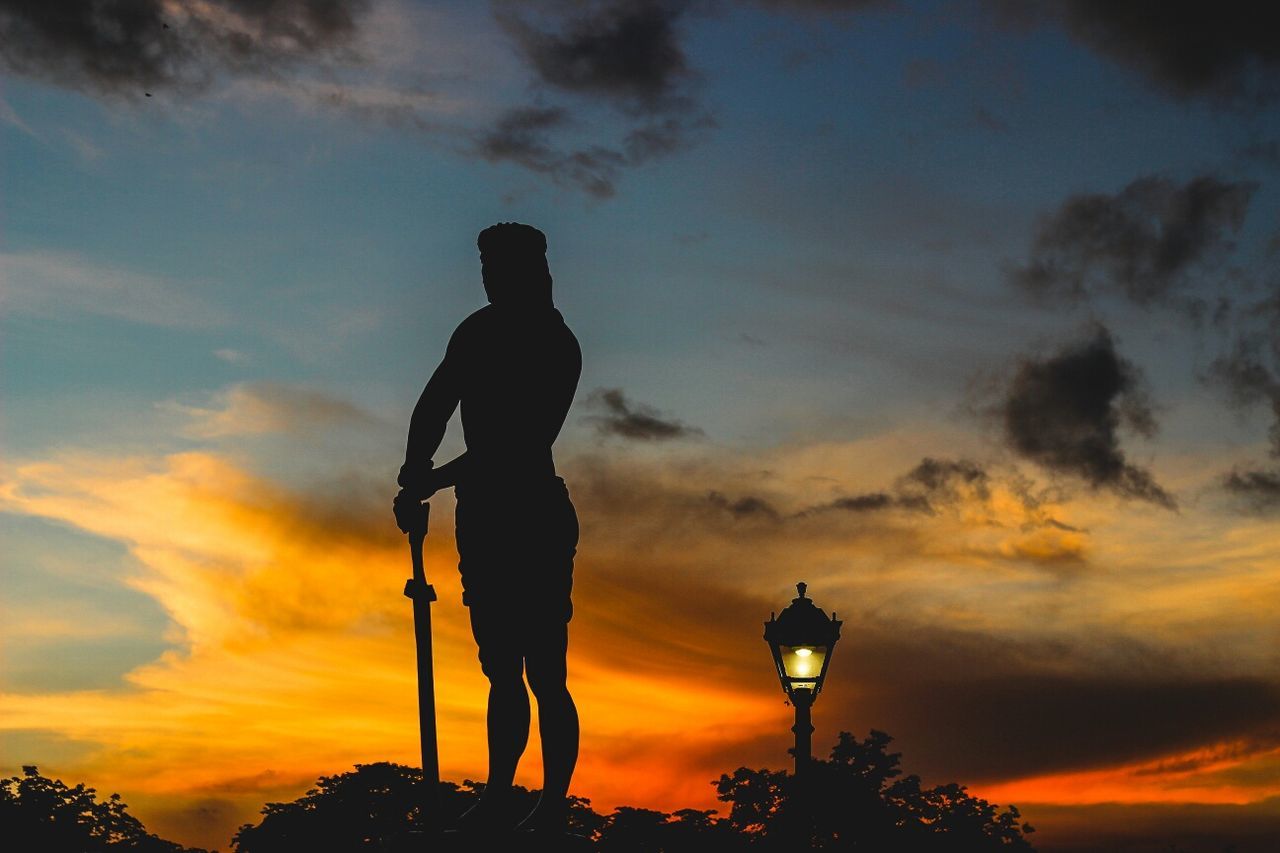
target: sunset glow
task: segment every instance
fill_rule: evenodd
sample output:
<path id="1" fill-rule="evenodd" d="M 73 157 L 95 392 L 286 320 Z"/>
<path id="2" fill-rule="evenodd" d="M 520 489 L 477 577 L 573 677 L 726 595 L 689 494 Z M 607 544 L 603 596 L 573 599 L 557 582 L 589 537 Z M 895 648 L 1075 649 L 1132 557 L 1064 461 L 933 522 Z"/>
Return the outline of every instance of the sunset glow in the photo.
<path id="1" fill-rule="evenodd" d="M 556 304 L 582 344 L 584 374 L 554 453 L 580 518 L 568 676 L 584 727 L 573 791 L 603 813 L 621 805 L 724 810 L 711 783 L 737 767 L 790 769 L 793 717 L 761 628 L 806 582 L 812 599 L 843 622 L 838 645 L 780 649 L 790 676 L 825 680 L 813 708 L 814 751 L 823 758 L 842 732 L 887 731 L 906 771 L 1022 810 L 1039 851 L 1243 849 L 1280 836 L 1280 182 L 1280 53 L 1243 10 L 1117 15 L 1108 3 L 752 2 L 334 2 L 328 18 L 301 3 L 137 3 L 156 25 L 144 33 L 64 44 L 30 4 L 0 3 L 2 235 L 0 246 L 0 773 L 35 764 L 46 775 L 120 794 L 151 832 L 223 852 L 237 827 L 357 763 L 420 762 L 409 555 L 390 513 L 411 408 L 459 322 L 485 303 L 475 235 L 498 220 L 534 223 L 546 233 Z M 442 777 L 484 781 L 486 693 L 457 570 L 452 491 L 432 498 L 425 569 L 440 598 L 432 610 Z M 534 736 L 516 782 L 537 789 L 542 769 Z M 455 419 L 436 464 L 464 449 Z"/>

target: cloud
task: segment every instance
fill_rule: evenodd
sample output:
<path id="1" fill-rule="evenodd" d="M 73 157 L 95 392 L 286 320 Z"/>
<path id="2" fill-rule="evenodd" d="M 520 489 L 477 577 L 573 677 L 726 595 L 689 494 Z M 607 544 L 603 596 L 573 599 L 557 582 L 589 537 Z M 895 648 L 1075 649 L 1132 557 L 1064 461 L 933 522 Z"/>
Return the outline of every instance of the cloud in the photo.
<path id="1" fill-rule="evenodd" d="M 1280 509 L 1280 472 L 1264 470 L 1232 470 L 1225 479 L 1223 485 L 1228 492 L 1246 501 L 1255 512 L 1272 512 Z"/>
<path id="2" fill-rule="evenodd" d="M 1275 541 L 1268 526 L 1232 531 L 1233 549 L 1256 557 L 1216 563 L 1215 536 L 1159 513 L 1135 538 L 1111 504 L 1027 502 L 1028 486 L 987 464 L 904 454 L 898 429 L 882 441 L 786 446 L 748 452 L 668 444 L 664 453 L 567 453 L 558 461 L 582 520 L 570 652 L 571 683 L 586 725 L 576 789 L 604 809 L 619 803 L 661 808 L 716 806 L 708 780 L 739 765 L 786 767 L 790 720 L 759 627 L 804 579 L 821 607 L 839 612 L 847 625 L 820 708 L 819 748 L 839 730 L 878 726 L 897 735 L 912 768 L 962 782 L 1081 768 L 1114 769 L 1120 761 L 1181 761 L 1200 743 L 1248 739 L 1274 706 L 1266 672 L 1252 672 L 1248 654 L 1274 609 L 1257 594 L 1258 579 L 1273 576 Z M 122 458 L 82 453 L 11 463 L 0 483 L 0 510 L 43 518 L 121 545 L 137 565 L 130 583 L 159 602 L 172 621 L 168 650 L 107 690 L 7 691 L 0 699 L 0 730 L 59 734 L 88 746 L 58 770 L 122 793 L 144 820 L 163 811 L 177 826 L 189 809 L 214 799 L 226 804 L 188 843 L 226 844 L 215 832 L 252 818 L 263 801 L 295 798 L 318 775 L 372 760 L 414 761 L 416 743 L 412 625 L 400 588 L 409 567 L 386 506 L 392 485 L 355 472 L 328 486 L 286 487 L 217 452 Z M 460 597 L 447 495 L 435 502 L 426 563 L 441 600 L 432 608 L 444 776 L 457 779 L 483 773 L 483 684 Z M 922 525 L 920 513 L 823 513 L 772 523 L 769 517 L 831 500 L 833 488 L 891 481 L 887 494 L 918 492 L 943 509 Z M 1068 527 L 1103 528 L 1116 571 L 1044 573 L 1086 539 Z M 1171 791 L 1187 777 L 1169 767 L 1142 777 L 1142 791 Z M 521 784 L 538 784 L 536 752 L 521 768 Z M 1028 741 L 1059 726 L 1064 744 Z M 1150 732 L 1123 746 L 1145 713 Z M 1215 565 L 1213 594 L 1205 594 L 1204 565 Z M 1213 695 L 1224 704 L 1217 718 L 1204 709 Z M 1126 646 L 1128 630 L 1150 645 Z"/>
<path id="3" fill-rule="evenodd" d="M 1149 472 L 1128 463 L 1120 446 L 1119 429 L 1123 423 L 1144 436 L 1155 432 L 1154 415 L 1142 389 L 1141 375 L 1137 367 L 1118 354 L 1108 330 L 1100 326 L 1086 339 L 1069 345 L 1044 359 L 1023 358 L 998 407 L 1006 442 L 1019 455 L 1050 470 L 1080 478 L 1094 488 L 1106 488 L 1122 496 L 1148 501 L 1171 509 L 1175 500 L 1156 483 Z"/>
<path id="4" fill-rule="evenodd" d="M 890 491 L 843 495 L 844 486 L 829 483 L 829 474 L 845 468 L 829 459 L 801 459 L 785 454 L 772 462 L 791 473 L 763 478 L 757 472 L 735 471 L 733 466 L 682 463 L 673 482 L 615 456 L 578 457 L 567 469 L 583 519 L 585 541 L 604 536 L 619 553 L 646 552 L 659 540 L 679 555 L 678 562 L 688 572 L 729 559 L 744 573 L 748 564 L 767 574 L 770 566 L 787 564 L 812 548 L 827 553 L 849 553 L 848 560 L 874 559 L 909 564 L 927 554 L 956 567 L 1001 564 L 1058 575 L 1085 565 L 1090 551 L 1089 533 L 1055 518 L 1063 509 L 1046 498 L 1038 501 L 1029 486 L 1012 473 L 975 484 L 949 478 L 947 485 L 929 493 L 904 475 Z M 914 473 L 933 464 L 952 465 L 949 461 L 928 460 L 911 468 Z M 813 492 L 817 474 L 824 474 L 821 498 Z M 973 463 L 961 462 L 957 466 L 964 471 Z"/>
<path id="5" fill-rule="evenodd" d="M 41 135 L 31 128 L 25 121 L 1 95 L 0 98 L 0 121 L 13 127 L 21 131 L 28 136 L 38 141 L 42 140 Z"/>
<path id="6" fill-rule="evenodd" d="M 677 31 L 677 22 L 688 3 L 665 0 L 614 0 L 573 9 L 560 23 L 558 31 L 539 30 L 509 7 L 499 7 L 498 16 L 541 82 L 564 91 L 604 98 L 634 113 L 662 112 L 685 104 L 678 90 L 690 73 Z"/>
<path id="7" fill-rule="evenodd" d="M 873 618 L 848 619 L 841 641 L 851 653 L 836 649 L 831 665 L 832 694 L 823 694 L 824 701 L 847 702 L 868 725 L 885 729 L 891 720 L 898 747 L 922 760 L 926 774 L 975 782 L 1021 778 L 1153 762 L 1162 757 L 1185 754 L 1212 744 L 1255 742 L 1249 753 L 1280 747 L 1275 734 L 1280 718 L 1280 683 L 1275 678 L 1231 676 L 1187 669 L 1186 664 L 1154 648 L 1109 637 L 1094 650 L 1082 644 L 996 637 L 962 629 L 914 624 L 909 629 Z M 1168 784 L 1180 769 L 1168 764 L 1145 768 L 1152 785 Z M 859 684 L 857 692 L 842 686 Z"/>
<path id="8" fill-rule="evenodd" d="M 990 498 L 989 476 L 985 469 L 976 463 L 968 460 L 950 460 L 927 457 L 901 479 L 900 489 L 909 494 L 917 494 L 934 501 L 940 500 L 952 502 L 959 498 L 961 489 L 967 489 L 982 501 Z"/>
<path id="9" fill-rule="evenodd" d="M 621 152 L 600 146 L 568 151 L 557 148 L 551 140 L 550 132 L 569 123 L 568 112 L 561 108 L 520 107 L 506 112 L 499 118 L 494 127 L 481 133 L 476 140 L 475 151 L 481 157 L 492 162 L 511 161 L 531 171 L 547 175 L 558 185 L 578 188 L 597 198 L 607 198 L 615 195 L 617 178 L 622 167 L 628 164 L 628 158 Z"/>
<path id="10" fill-rule="evenodd" d="M 713 490 L 707 494 L 707 500 L 714 506 L 727 512 L 736 519 L 751 518 L 765 518 L 776 522 L 780 517 L 778 512 L 766 499 L 753 495 L 747 495 L 735 500 L 729 498 L 720 492 Z"/>
<path id="11" fill-rule="evenodd" d="M 880 491 L 839 497 L 827 503 L 811 507 L 801 512 L 800 516 L 832 510 L 855 512 L 873 512 L 893 508 L 933 515 L 942 507 L 970 497 L 980 502 L 990 499 L 989 476 L 983 466 L 968 460 L 949 460 L 926 457 L 907 474 L 899 478 L 891 492 Z"/>
<path id="12" fill-rule="evenodd" d="M 373 122 L 419 135 L 425 142 L 493 162 L 507 161 L 599 199 L 613 196 L 621 171 L 685 149 L 714 121 L 698 108 L 686 88 L 691 77 L 674 27 L 685 5 L 656 2 L 616 2 L 583 9 L 567 4 L 546 4 L 539 29 L 530 24 L 528 6 L 497 5 L 495 13 L 539 82 L 550 91 L 616 107 L 626 116 L 620 131 L 615 121 L 585 122 L 561 106 L 482 110 L 493 118 L 475 119 L 477 103 L 460 88 L 468 53 L 438 34 L 444 17 L 391 3 L 372 4 L 364 0 L 213 0 L 193 5 L 151 1 L 56 5 L 0 0 L 0 67 L 93 95 L 118 96 L 170 91 L 186 95 L 215 91 L 218 98 L 242 105 L 262 100 L 283 101 L 302 111 L 335 110 L 363 123 Z M 21 126 L 21 119 L 0 104 L 0 120 Z M 434 67 L 424 68 L 424 44 L 428 44 Z"/>
<path id="13" fill-rule="evenodd" d="M 631 402 L 620 389 L 599 388 L 587 396 L 586 405 L 604 413 L 587 418 L 595 424 L 600 435 L 611 435 L 634 440 L 647 441 L 661 441 L 699 436 L 704 434 L 700 429 L 685 424 L 677 420 L 664 418 L 659 411 L 647 405 Z"/>
<path id="14" fill-rule="evenodd" d="M 1193 276 L 1214 272 L 1235 247 L 1231 238 L 1239 232 L 1257 184 L 1252 182 L 1224 182 L 1210 176 L 1200 176 L 1180 185 L 1159 176 L 1146 176 L 1133 181 L 1116 194 L 1085 194 L 1073 196 L 1039 223 L 1028 262 L 1010 271 L 1011 282 L 1039 297 L 1073 300 L 1111 293 L 1119 294 L 1140 305 L 1163 302 L 1189 283 Z"/>
<path id="15" fill-rule="evenodd" d="M 1192 3 L 1161 4 L 1157 12 L 1140 5 L 1093 0 L 1059 0 L 1055 11 L 1070 35 L 1097 53 L 1141 73 L 1152 84 L 1178 98 L 1205 97 L 1221 102 L 1256 106 L 1275 97 L 1277 74 L 1280 70 L 1280 40 L 1264 5 L 1243 0 L 1216 5 L 1211 9 Z"/>
<path id="16" fill-rule="evenodd" d="M 1258 162 L 1264 165 L 1273 167 L 1280 166 L 1280 140 L 1273 139 L 1269 140 L 1256 140 L 1240 148 L 1236 152 L 1237 156 Z"/>
<path id="17" fill-rule="evenodd" d="M 0 484 L 0 510 L 51 519 L 126 546 L 138 564 L 132 585 L 158 600 L 171 620 L 170 649 L 108 690 L 5 691 L 0 704 L 0 731 L 53 732 L 94 746 L 76 759 L 79 776 L 119 790 L 145 821 L 150 803 L 167 814 L 211 797 L 233 804 L 213 823 L 229 829 L 253 816 L 268 789 L 273 799 L 296 797 L 316 775 L 377 758 L 412 763 L 417 750 L 412 625 L 400 587 L 409 567 L 388 511 L 391 486 L 357 478 L 338 494 L 323 488 L 290 490 L 247 472 L 217 453 L 193 453 L 119 460 L 84 453 L 16 465 Z M 605 807 L 622 802 L 673 806 L 713 800 L 707 780 L 724 767 L 685 760 L 673 765 L 659 743 L 698 756 L 732 753 L 732 743 L 771 727 L 780 709 L 772 695 L 735 680 L 740 655 L 708 616 L 766 611 L 765 603 L 691 578 L 665 580 L 659 572 L 636 584 L 627 560 L 596 540 L 584 548 L 571 666 L 578 705 L 591 723 L 575 783 Z M 427 564 L 441 601 L 433 610 L 440 743 L 445 778 L 474 778 L 483 773 L 485 691 L 460 594 L 446 503 L 440 500 L 428 542 Z M 541 768 L 533 755 L 521 767 L 520 783 L 537 785 Z M 630 642 L 642 617 L 654 627 L 646 642 Z M 187 830 L 178 836 L 194 843 L 226 842 Z M 692 590 L 708 593 L 685 601 L 669 600 Z"/>
<path id="18" fill-rule="evenodd" d="M 441 91 L 423 89 L 417 86 L 400 84 L 371 75 L 365 80 L 350 79 L 339 82 L 331 79 L 309 79 L 300 77 L 240 78 L 220 92 L 222 100 L 243 103 L 251 101 L 284 101 L 305 114 L 323 111 L 338 112 L 358 122 L 382 124 L 393 129 L 415 131 L 427 137 L 460 132 L 452 125 L 470 106 L 464 99 Z"/>
<path id="19" fill-rule="evenodd" d="M 217 396 L 213 405 L 204 407 L 172 403 L 164 404 L 164 408 L 177 411 L 190 419 L 186 432 L 193 437 L 206 438 L 274 433 L 291 433 L 297 435 L 312 435 L 315 431 L 340 426 L 365 427 L 380 425 L 380 421 L 367 411 L 348 401 L 317 390 L 276 382 L 259 381 L 234 385 Z"/>
<path id="20" fill-rule="evenodd" d="M 569 111 L 559 107 L 517 107 L 501 114 L 493 126 L 475 135 L 472 152 L 491 162 L 511 161 L 529 170 L 549 176 L 557 185 L 580 189 L 597 198 L 610 198 L 616 193 L 616 185 L 624 168 L 637 166 L 690 147 L 692 133 L 715 124 L 706 116 L 693 119 L 673 116 L 649 121 L 628 131 L 617 148 L 600 145 L 577 148 L 561 148 L 553 138 L 555 132 L 569 127 L 574 123 Z"/>
<path id="21" fill-rule="evenodd" d="M 133 322 L 180 328 L 203 328 L 224 325 L 230 319 L 224 312 L 185 292 L 180 284 L 157 277 L 98 264 L 75 254 L 59 252 L 0 253 L 0 304 L 7 311 L 44 316 L 61 316 L 70 311 L 128 320 Z"/>
<path id="22" fill-rule="evenodd" d="M 362 0 L 264 0 L 252 3 L 241 0 L 214 0 L 198 4 L 175 4 L 154 0 L 113 0 L 97 3 L 41 3 L 22 0 L 0 0 L 0 60 L 9 70 L 84 91 L 113 94 L 159 89 L 196 90 L 206 87 L 219 72 L 267 74 L 301 60 L 333 55 L 350 43 L 356 31 L 358 19 L 367 4 Z"/>
<path id="23" fill-rule="evenodd" d="M 699 133 L 716 125 L 710 115 L 700 109 L 688 89 L 693 76 L 679 40 L 677 24 L 688 3 L 659 0 L 614 0 L 595 4 L 549 4 L 539 27 L 530 22 L 528 7 L 510 3 L 495 5 L 495 17 L 512 38 L 540 85 L 556 93 L 577 97 L 579 107 L 602 103 L 622 113 L 626 130 L 614 142 L 585 145 L 556 137 L 571 138 L 589 110 L 544 105 L 514 108 L 499 115 L 491 128 L 475 133 L 475 152 L 492 162 L 507 160 L 546 175 L 562 186 L 576 187 L 599 199 L 613 196 L 621 171 L 689 148 Z"/>
<path id="24" fill-rule="evenodd" d="M 1274 418 L 1269 430 L 1272 456 L 1280 456 L 1280 380 L 1265 362 L 1264 350 L 1267 342 L 1263 335 L 1241 335 L 1236 339 L 1230 352 L 1217 358 L 1210 366 L 1207 381 L 1226 395 L 1231 405 L 1244 410 L 1261 403 L 1269 406 Z M 1279 337 L 1271 345 L 1280 345 Z"/>

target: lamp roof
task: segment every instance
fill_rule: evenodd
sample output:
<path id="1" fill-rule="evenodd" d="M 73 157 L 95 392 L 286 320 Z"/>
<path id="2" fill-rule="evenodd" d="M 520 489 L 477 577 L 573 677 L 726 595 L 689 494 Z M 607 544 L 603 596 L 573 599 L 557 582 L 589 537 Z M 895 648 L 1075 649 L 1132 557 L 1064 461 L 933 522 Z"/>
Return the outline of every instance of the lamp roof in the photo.
<path id="1" fill-rule="evenodd" d="M 784 609 L 765 624 L 765 639 L 772 644 L 792 646 L 802 645 L 833 646 L 839 636 L 839 631 L 842 623 L 834 618 L 835 614 L 829 617 L 806 596 L 807 585 L 801 581 L 797 586 L 798 596 Z"/>

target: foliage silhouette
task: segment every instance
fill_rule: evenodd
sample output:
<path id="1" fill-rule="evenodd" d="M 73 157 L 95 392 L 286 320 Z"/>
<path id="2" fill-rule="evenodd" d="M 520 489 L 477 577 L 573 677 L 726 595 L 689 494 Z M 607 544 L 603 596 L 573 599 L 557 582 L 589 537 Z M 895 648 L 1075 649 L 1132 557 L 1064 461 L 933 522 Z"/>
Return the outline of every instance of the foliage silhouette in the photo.
<path id="1" fill-rule="evenodd" d="M 0 780 L 0 839 L 7 850 L 53 853 L 90 853 L 128 851 L 139 853 L 206 853 L 198 848 L 188 848 L 149 833 L 137 818 L 127 813 L 127 807 L 118 794 L 112 794 L 104 801 L 97 801 L 95 789 L 80 784 L 70 789 L 60 780 L 52 780 L 40 775 L 36 766 L 23 766 L 23 775 Z"/>
<path id="2" fill-rule="evenodd" d="M 710 811 L 684 809 L 671 813 L 622 805 L 606 816 L 593 811 L 587 799 L 571 798 L 569 822 L 571 832 L 594 839 L 601 853 L 768 853 L 806 849 L 924 853 L 1034 850 L 1025 836 L 1034 831 L 1012 806 L 1005 810 L 967 793 L 962 785 L 950 784 L 924 788 L 918 776 L 901 774 L 899 753 L 888 752 L 891 736 L 874 730 L 862 741 L 842 732 L 827 761 L 812 761 L 812 776 L 802 797 L 795 776 L 784 771 L 738 769 L 714 782 L 720 800 L 729 805 L 727 818 Z M 421 824 L 420 770 L 400 765 L 382 763 L 357 766 L 355 771 L 321 778 L 316 788 L 292 803 L 268 803 L 260 824 L 243 826 L 232 840 L 236 853 L 275 853 L 303 849 L 398 849 Z M 463 786 L 442 782 L 440 802 L 447 818 L 457 816 L 473 803 L 485 786 L 468 780 Z M 535 803 L 538 793 L 517 786 L 511 810 L 518 813 Z"/>
<path id="3" fill-rule="evenodd" d="M 263 820 L 257 825 L 245 824 L 233 835 L 232 846 L 237 853 L 276 853 L 280 851 L 329 849 L 342 850 L 395 850 L 413 847 L 411 833 L 424 830 L 420 804 L 428 800 L 422 796 L 423 777 L 420 769 L 387 762 L 356 765 L 355 771 L 319 778 L 317 786 L 291 803 L 268 803 L 262 810 Z M 448 824 L 474 804 L 486 785 L 468 780 L 462 786 L 442 781 L 437 802 Z M 569 830 L 589 837 L 599 832 L 605 820 L 590 809 L 586 799 L 569 797 Z M 513 819 L 532 810 L 540 793 L 515 785 L 509 807 Z"/>
<path id="4" fill-rule="evenodd" d="M 801 793 L 795 776 L 782 772 L 741 768 L 716 782 L 719 799 L 731 804 L 728 820 L 739 836 L 750 840 L 750 849 L 764 851 L 797 849 L 931 851 L 1033 851 L 1025 835 L 1035 831 L 1030 825 L 1020 823 L 1020 812 L 1013 806 L 1002 812 L 994 805 L 966 793 L 964 786 L 952 783 L 925 789 L 917 775 L 900 776 L 900 753 L 887 752 L 892 737 L 875 729 L 861 741 L 842 731 L 828 761 L 812 761 L 811 777 Z"/>
<path id="5" fill-rule="evenodd" d="M 593 840 L 601 853 L 770 853 L 808 849 L 839 851 L 900 851 L 904 853 L 967 853 L 1034 851 L 1026 836 L 1034 831 L 1012 806 L 1003 811 L 953 783 L 924 789 L 918 776 L 901 774 L 899 753 L 888 752 L 891 736 L 874 730 L 862 741 L 842 731 L 828 761 L 814 760 L 803 792 L 795 776 L 787 772 L 741 767 L 714 782 L 719 800 L 729 805 L 727 817 L 710 810 L 681 809 L 671 813 L 622 805 L 604 816 L 591 809 L 589 799 L 569 797 L 569 831 Z M 319 778 L 316 786 L 294 802 L 265 804 L 260 823 L 242 825 L 231 840 L 235 853 L 290 853 L 301 850 L 435 850 L 429 840 L 411 834 L 422 829 L 422 772 L 416 768 L 381 762 L 356 766 L 354 771 Z M 24 776 L 0 780 L 0 835 L 5 849 L 76 853 L 206 853 L 151 835 L 115 793 L 100 803 L 93 789 L 80 784 L 72 788 L 39 775 L 35 767 L 24 767 Z M 462 785 L 441 782 L 439 803 L 446 821 L 457 818 L 481 796 L 485 784 L 467 781 Z M 513 815 L 523 814 L 537 802 L 539 792 L 515 786 L 509 807 Z"/>

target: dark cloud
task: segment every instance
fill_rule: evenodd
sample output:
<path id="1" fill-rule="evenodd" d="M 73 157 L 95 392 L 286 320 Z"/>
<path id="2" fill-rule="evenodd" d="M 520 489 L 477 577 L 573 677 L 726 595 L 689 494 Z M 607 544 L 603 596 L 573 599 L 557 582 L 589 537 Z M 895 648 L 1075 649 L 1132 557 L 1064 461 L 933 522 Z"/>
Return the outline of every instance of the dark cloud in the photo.
<path id="1" fill-rule="evenodd" d="M 715 507 L 731 514 L 735 519 L 752 518 L 764 518 L 775 521 L 780 518 L 778 511 L 766 500 L 757 496 L 749 495 L 733 500 L 718 491 L 713 490 L 707 494 L 707 500 Z"/>
<path id="2" fill-rule="evenodd" d="M 579 188 L 600 199 L 613 196 L 621 171 L 691 147 L 699 132 L 716 126 L 710 115 L 699 109 L 688 89 L 691 77 L 676 25 L 689 3 L 654 0 L 614 0 L 593 4 L 551 3 L 540 6 L 502 2 L 495 7 L 495 16 L 511 36 L 539 82 L 548 89 L 611 105 L 622 112 L 629 127 L 614 142 L 586 146 L 562 141 L 584 125 L 579 115 L 561 107 L 520 108 L 500 116 L 494 128 L 478 136 L 477 151 L 489 161 L 510 161 L 551 177 L 557 184 Z"/>
<path id="3" fill-rule="evenodd" d="M 495 126 L 478 137 L 474 151 L 483 158 L 492 162 L 509 161 L 535 172 L 546 175 L 559 185 L 578 188 L 597 198 L 606 198 L 614 195 L 619 171 L 629 160 L 622 153 L 600 146 L 568 151 L 557 148 L 550 139 L 550 132 L 569 123 L 568 113 L 563 108 L 516 108 L 502 115 Z"/>
<path id="4" fill-rule="evenodd" d="M 364 0 L 211 0 L 207 4 L 171 6 L 159 0 L 99 0 L 95 2 L 47 2 L 43 0 L 0 0 L 0 63 L 12 71 L 72 88 L 99 93 L 119 93 L 170 88 L 197 89 L 208 85 L 219 72 L 266 73 L 284 65 L 330 53 L 347 46 L 356 32 L 358 17 L 367 4 Z"/>
<path id="5" fill-rule="evenodd" d="M 685 99 L 678 91 L 681 83 L 689 77 L 689 70 L 677 30 L 677 22 L 688 3 L 657 0 L 614 0 L 610 2 L 570 7 L 572 11 L 551 31 L 537 28 L 511 6 L 501 7 L 498 16 L 541 81 L 557 89 L 606 98 L 633 112 L 664 112 Z"/>
<path id="6" fill-rule="evenodd" d="M 1262 733 L 1280 723 L 1280 691 L 1275 684 L 1256 678 L 1149 679 L 1110 674 L 1095 676 L 1065 676 L 1027 672 L 1014 677 L 974 677 L 887 689 L 882 705 L 888 718 L 896 717 L 901 738 L 929 756 L 931 762 L 973 781 L 1010 778 L 1022 775 L 1106 767 L 1214 743 L 1224 738 Z M 934 708 L 945 708 L 947 721 L 930 731 L 920 702 Z M 1012 740 L 1021 745 L 1016 751 L 1000 748 Z"/>
<path id="7" fill-rule="evenodd" d="M 1154 175 L 1137 179 L 1116 194 L 1085 194 L 1072 196 L 1039 224 L 1028 262 L 1010 272 L 1011 282 L 1041 297 L 1076 299 L 1103 293 L 1119 293 L 1141 306 L 1165 300 L 1194 275 L 1215 270 L 1234 247 L 1232 237 L 1239 231 L 1257 184 L 1250 182 L 1224 182 L 1210 176 L 1200 176 L 1182 185 Z"/>
<path id="8" fill-rule="evenodd" d="M 968 631 L 884 622 L 868 614 L 847 613 L 841 644 L 834 652 L 823 699 L 832 718 L 854 718 L 895 735 L 899 745 L 925 772 L 968 781 L 992 780 L 1120 765 L 1223 742 L 1254 739 L 1280 747 L 1280 685 L 1261 677 L 1228 677 L 1209 671 L 1201 672 L 1154 649 L 1115 638 L 1098 642 L 1101 653 L 1054 641 L 1020 641 Z"/>
<path id="9" fill-rule="evenodd" d="M 1228 474 L 1224 481 L 1224 488 L 1230 493 L 1247 502 L 1252 510 L 1258 513 L 1280 511 L 1280 471 L 1256 470 L 1234 470 Z"/>
<path id="10" fill-rule="evenodd" d="M 943 507 L 954 504 L 970 496 L 985 502 L 990 496 L 989 488 L 990 478 L 985 469 L 977 463 L 967 460 L 951 460 L 926 457 L 913 469 L 898 479 L 891 491 L 877 491 L 841 497 L 827 503 L 811 507 L 797 514 L 801 517 L 834 510 L 857 513 L 875 512 L 890 509 L 897 509 L 934 515 Z"/>
<path id="11" fill-rule="evenodd" d="M 1238 156 L 1270 166 L 1280 166 L 1280 140 L 1257 140 L 1241 148 L 1236 152 Z"/>
<path id="12" fill-rule="evenodd" d="M 926 457 L 900 481 L 899 488 L 909 494 L 918 494 L 933 501 L 953 502 L 960 497 L 960 486 L 967 486 L 981 499 L 986 500 L 989 496 L 989 476 L 983 467 L 969 460 L 949 460 Z"/>
<path id="13" fill-rule="evenodd" d="M 1055 10 L 1070 35 L 1101 55 L 1137 71 L 1162 90 L 1182 99 L 1201 95 L 1224 102 L 1255 105 L 1275 97 L 1280 66 L 1280 30 L 1275 26 L 1269 4 L 1240 0 L 1207 5 L 1189 2 L 1114 2 L 1110 0 L 1058 0 Z"/>
<path id="14" fill-rule="evenodd" d="M 1100 326 L 1091 336 L 1044 359 L 1022 359 L 998 408 L 1007 442 L 1017 454 L 1048 469 L 1081 478 L 1094 488 L 1107 488 L 1123 496 L 1145 500 L 1173 509 L 1174 499 L 1156 483 L 1148 472 L 1128 463 L 1119 444 L 1119 431 L 1122 423 L 1147 436 L 1155 431 L 1154 415 L 1143 391 L 1139 370 L 1117 353 L 1111 335 Z"/>
<path id="15" fill-rule="evenodd" d="M 672 154 L 691 147 L 694 137 L 698 132 L 714 128 L 718 125 L 710 115 L 701 114 L 690 116 L 671 116 L 653 119 L 644 124 L 629 131 L 623 140 L 622 149 L 629 165 L 639 165 L 654 159 Z"/>
<path id="16" fill-rule="evenodd" d="M 882 510 L 899 505 L 896 497 L 884 492 L 872 492 L 838 498 L 830 503 L 811 508 L 808 512 L 822 511 L 828 509 L 835 509 L 854 512 L 865 512 Z"/>
<path id="17" fill-rule="evenodd" d="M 535 172 L 547 175 L 558 185 L 580 189 L 597 198 L 613 197 L 622 170 L 683 149 L 690 145 L 690 133 L 712 124 L 708 118 L 671 117 L 651 120 L 627 133 L 619 149 L 598 145 L 581 148 L 561 148 L 552 137 L 574 124 L 570 111 L 560 107 L 520 107 L 502 114 L 493 127 L 476 135 L 473 151 L 477 155 L 492 162 L 510 161 Z"/>
<path id="18" fill-rule="evenodd" d="M 1267 335 L 1255 334 L 1237 338 L 1231 351 L 1215 360 L 1211 365 L 1206 381 L 1226 395 L 1230 405 L 1244 410 L 1263 403 L 1270 408 L 1273 418 L 1269 431 L 1272 456 L 1280 456 L 1280 379 L 1266 362 Z M 1273 346 L 1280 342 L 1280 336 L 1271 340 Z"/>
<path id="19" fill-rule="evenodd" d="M 621 389 L 610 389 L 600 388 L 592 392 L 587 398 L 587 405 L 604 413 L 590 418 L 602 435 L 612 435 L 630 439 L 646 441 L 659 441 L 703 435 L 701 430 L 674 419 L 665 418 L 655 409 L 647 405 L 635 403 L 627 398 Z"/>

